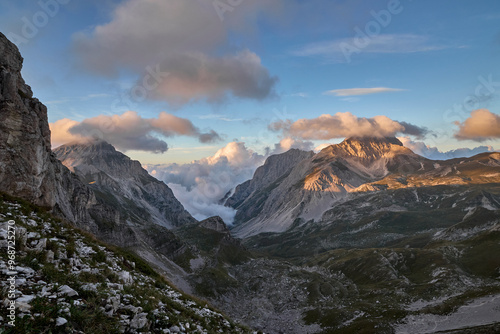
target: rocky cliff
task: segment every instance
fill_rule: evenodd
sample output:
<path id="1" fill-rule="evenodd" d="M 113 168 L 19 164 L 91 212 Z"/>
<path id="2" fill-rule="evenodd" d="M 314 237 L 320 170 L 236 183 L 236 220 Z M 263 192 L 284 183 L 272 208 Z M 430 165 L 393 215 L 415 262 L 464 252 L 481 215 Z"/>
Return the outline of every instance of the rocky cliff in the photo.
<path id="1" fill-rule="evenodd" d="M 164 182 L 160 181 L 149 175 L 139 162 L 131 159 L 118 151 L 111 145 L 101 140 L 92 140 L 84 142 L 63 145 L 53 151 L 62 163 L 81 178 L 94 192 L 98 198 L 120 208 L 124 219 L 134 222 L 149 221 L 165 227 L 171 228 L 196 221 L 184 208 L 176 198 L 171 190 Z"/>
<path id="2" fill-rule="evenodd" d="M 225 205 L 238 209 L 235 219 L 238 222 L 246 221 L 258 215 L 261 211 L 269 193 L 268 190 L 274 187 L 289 174 L 292 169 L 303 160 L 310 158 L 315 154 L 311 151 L 308 152 L 297 149 L 292 149 L 284 153 L 271 156 L 265 161 L 264 165 L 257 168 L 252 179 L 245 182 L 237 186 L 234 193 L 225 203 Z"/>
<path id="3" fill-rule="evenodd" d="M 50 131 L 47 118 L 47 109 L 38 99 L 34 98 L 31 88 L 24 81 L 21 75 L 21 71 L 23 60 L 16 46 L 0 33 L 0 191 L 23 198 L 37 205 L 50 208 L 74 223 L 78 222 L 81 227 L 95 231 L 96 225 L 89 215 L 87 210 L 88 206 L 95 203 L 95 198 L 91 191 L 61 164 L 51 151 L 50 136 Z"/>

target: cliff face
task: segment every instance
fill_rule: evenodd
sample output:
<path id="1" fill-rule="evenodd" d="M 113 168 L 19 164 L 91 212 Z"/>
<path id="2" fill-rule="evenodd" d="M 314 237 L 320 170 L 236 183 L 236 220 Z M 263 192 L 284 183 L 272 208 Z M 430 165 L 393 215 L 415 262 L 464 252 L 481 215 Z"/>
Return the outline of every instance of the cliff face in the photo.
<path id="1" fill-rule="evenodd" d="M 38 99 L 34 98 L 31 88 L 24 81 L 21 75 L 21 71 L 23 60 L 16 46 L 0 33 L 0 190 L 13 196 L 20 197 L 40 206 L 51 208 L 56 212 L 73 222 L 81 222 L 82 227 L 89 229 L 96 229 L 85 208 L 96 201 L 92 192 L 62 165 L 51 152 L 50 133 L 47 117 L 47 109 Z"/>
<path id="2" fill-rule="evenodd" d="M 140 163 L 115 150 L 113 146 L 101 140 L 92 140 L 84 142 L 64 145 L 53 150 L 57 157 L 64 165 L 80 177 L 94 192 L 98 198 L 120 208 L 120 212 L 131 222 L 135 221 L 139 222 L 146 220 L 168 228 L 171 228 L 196 221 L 184 208 L 180 202 L 176 199 L 172 191 L 165 183 L 154 178 L 143 168 Z"/>

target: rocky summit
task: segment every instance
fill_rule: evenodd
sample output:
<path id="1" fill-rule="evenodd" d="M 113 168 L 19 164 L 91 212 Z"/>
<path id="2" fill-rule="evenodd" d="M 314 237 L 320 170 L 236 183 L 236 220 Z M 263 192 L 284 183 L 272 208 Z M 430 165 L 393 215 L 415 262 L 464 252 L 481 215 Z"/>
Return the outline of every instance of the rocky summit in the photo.
<path id="1" fill-rule="evenodd" d="M 110 144 L 98 139 L 77 143 L 72 143 L 58 147 L 54 151 L 58 159 L 92 189 L 98 198 L 112 205 L 119 205 L 129 222 L 149 221 L 168 228 L 172 228 L 183 224 L 195 222 L 195 220 L 175 197 L 170 188 L 164 183 L 154 178 L 136 161 L 119 152 Z"/>

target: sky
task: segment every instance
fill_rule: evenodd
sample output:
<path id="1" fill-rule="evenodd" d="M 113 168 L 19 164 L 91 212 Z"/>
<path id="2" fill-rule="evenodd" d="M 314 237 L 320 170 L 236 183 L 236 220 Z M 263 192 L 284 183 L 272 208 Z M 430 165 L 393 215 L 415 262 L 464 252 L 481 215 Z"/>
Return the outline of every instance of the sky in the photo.
<path id="1" fill-rule="evenodd" d="M 37 98 L 47 105 L 53 146 L 90 137 L 103 138 L 134 159 L 138 160 L 154 175 L 166 181 L 178 197 L 197 199 L 184 205 L 201 217 L 213 213 L 212 206 L 221 195 L 251 176 L 254 170 L 271 154 L 284 152 L 290 148 L 317 149 L 351 136 L 396 136 L 417 153 L 438 160 L 500 149 L 500 2 L 492 0 L 473 1 L 457 0 L 373 0 L 86 0 L 0 0 L 0 31 L 18 46 L 25 60 L 22 74 Z M 221 215 L 231 220 L 231 212 L 219 207 Z"/>

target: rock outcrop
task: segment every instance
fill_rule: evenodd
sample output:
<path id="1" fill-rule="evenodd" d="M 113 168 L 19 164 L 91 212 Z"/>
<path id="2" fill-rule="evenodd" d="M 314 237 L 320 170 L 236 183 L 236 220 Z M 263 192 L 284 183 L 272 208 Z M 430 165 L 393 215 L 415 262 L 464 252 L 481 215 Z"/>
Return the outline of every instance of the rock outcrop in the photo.
<path id="1" fill-rule="evenodd" d="M 16 46 L 0 33 L 0 190 L 8 194 L 25 199 L 37 205 L 49 208 L 73 222 L 79 222 L 80 226 L 95 231 L 95 224 L 88 214 L 87 207 L 95 202 L 95 198 L 91 191 L 61 164 L 51 151 L 50 132 L 47 116 L 47 109 L 38 99 L 34 98 L 31 88 L 25 83 L 21 75 L 21 71 L 23 60 Z"/>
<path id="2" fill-rule="evenodd" d="M 141 165 L 139 161 L 135 161 L 118 151 L 111 145 L 104 141 L 95 139 L 79 143 L 64 144 L 53 151 L 62 163 L 81 178 L 94 192 L 99 199 L 120 208 L 125 220 L 132 222 L 150 221 L 165 227 L 171 228 L 196 221 L 184 208 L 180 202 L 176 199 L 171 189 L 163 182 L 151 176 Z"/>

